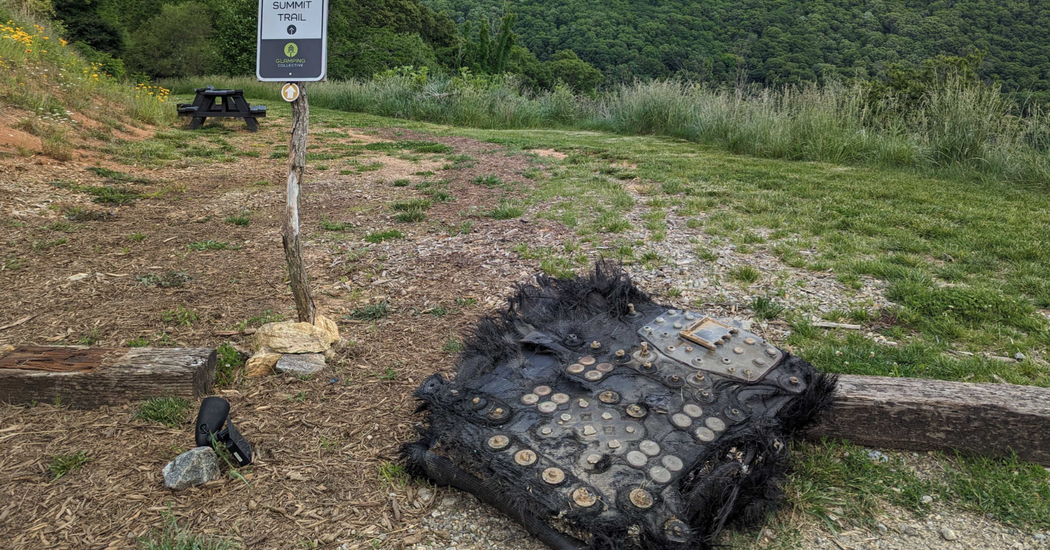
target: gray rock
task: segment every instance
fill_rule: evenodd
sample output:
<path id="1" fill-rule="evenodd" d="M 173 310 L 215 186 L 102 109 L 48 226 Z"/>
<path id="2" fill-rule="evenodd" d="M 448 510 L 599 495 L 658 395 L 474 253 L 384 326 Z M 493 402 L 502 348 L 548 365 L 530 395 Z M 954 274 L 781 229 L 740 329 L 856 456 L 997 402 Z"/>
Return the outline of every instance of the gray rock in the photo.
<path id="1" fill-rule="evenodd" d="M 943 539 L 947 541 L 956 541 L 959 537 L 957 533 L 951 529 L 945 527 L 940 530 L 940 534 Z"/>
<path id="2" fill-rule="evenodd" d="M 879 462 L 888 462 L 888 456 L 881 452 L 877 450 L 872 450 L 867 453 L 868 458 L 874 461 Z"/>
<path id="3" fill-rule="evenodd" d="M 929 504 L 933 502 L 933 498 L 929 495 L 925 495 L 921 497 L 922 502 L 925 504 Z"/>
<path id="4" fill-rule="evenodd" d="M 326 366 L 323 354 L 319 353 L 309 353 L 307 354 L 284 354 L 276 364 L 275 370 L 280 373 L 287 373 L 299 376 L 311 376 L 316 374 L 323 370 Z"/>
<path id="5" fill-rule="evenodd" d="M 876 526 L 879 531 L 879 532 L 884 534 L 888 532 L 888 527 L 884 524 L 880 522 Z"/>
<path id="6" fill-rule="evenodd" d="M 1023 353 L 1019 352 L 1018 352 L 1014 354 L 1013 358 L 1017 361 L 1021 362 L 1025 361 L 1026 357 Z"/>
<path id="7" fill-rule="evenodd" d="M 199 485 L 218 478 L 220 474 L 219 457 L 211 447 L 198 447 L 183 453 L 167 464 L 162 471 L 165 483 L 169 489 L 180 490 Z"/>
<path id="8" fill-rule="evenodd" d="M 1033 535 L 1033 538 L 1038 541 L 1043 541 L 1047 539 L 1047 535 L 1041 534 L 1043 533 L 1037 533 Z"/>

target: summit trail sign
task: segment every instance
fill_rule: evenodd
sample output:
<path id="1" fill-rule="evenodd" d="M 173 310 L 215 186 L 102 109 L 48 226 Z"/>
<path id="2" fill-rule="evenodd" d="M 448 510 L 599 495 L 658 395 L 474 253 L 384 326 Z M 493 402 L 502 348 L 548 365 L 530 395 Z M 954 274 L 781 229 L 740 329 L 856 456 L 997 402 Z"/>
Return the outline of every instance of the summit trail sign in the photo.
<path id="1" fill-rule="evenodd" d="M 301 0 L 297 1 L 275 0 L 260 0 L 259 7 L 257 55 L 257 78 L 261 81 L 303 82 L 325 80 L 327 57 L 327 30 L 328 0 Z"/>

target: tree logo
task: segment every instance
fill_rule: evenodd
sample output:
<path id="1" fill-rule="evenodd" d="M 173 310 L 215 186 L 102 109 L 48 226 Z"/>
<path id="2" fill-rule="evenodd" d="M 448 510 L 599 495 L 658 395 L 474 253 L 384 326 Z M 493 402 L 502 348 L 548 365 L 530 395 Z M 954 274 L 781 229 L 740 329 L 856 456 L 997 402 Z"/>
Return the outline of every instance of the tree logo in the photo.
<path id="1" fill-rule="evenodd" d="M 290 58 L 295 56 L 298 52 L 298 48 L 294 41 L 286 44 L 284 48 L 284 52 L 285 56 Z"/>

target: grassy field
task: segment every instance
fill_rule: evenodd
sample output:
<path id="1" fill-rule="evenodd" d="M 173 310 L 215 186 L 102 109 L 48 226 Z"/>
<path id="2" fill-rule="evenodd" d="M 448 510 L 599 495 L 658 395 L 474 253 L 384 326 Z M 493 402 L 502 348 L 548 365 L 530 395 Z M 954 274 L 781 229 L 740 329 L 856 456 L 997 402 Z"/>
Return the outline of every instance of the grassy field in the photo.
<path id="1" fill-rule="evenodd" d="M 1050 340 L 1047 317 L 1050 306 L 1050 256 L 1043 236 L 1050 233 L 1050 198 L 1042 191 L 971 178 L 949 179 L 909 171 L 754 158 L 680 139 L 569 130 L 491 130 L 458 128 L 315 108 L 311 124 L 318 137 L 343 128 L 405 128 L 442 136 L 463 136 L 505 146 L 512 152 L 559 151 L 564 157 L 539 157 L 545 169 L 525 171 L 535 189 L 493 178 L 478 178 L 474 184 L 505 191 L 509 218 L 526 212 L 558 221 L 573 233 L 561 247 L 537 249 L 523 245 L 514 249 L 522 258 L 538 260 L 546 272 L 563 276 L 589 264 L 581 246 L 603 244 L 604 253 L 642 270 L 662 268 L 668 261 L 650 250 L 669 235 L 671 217 L 745 254 L 774 253 L 786 267 L 833 275 L 849 293 L 865 278 L 885 281 L 885 295 L 897 305 L 876 310 L 861 303 L 850 309 L 823 313 L 824 319 L 861 324 L 864 331 L 823 330 L 812 326 L 814 310 L 777 307 L 782 297 L 775 284 L 766 296 L 765 318 L 790 324 L 787 345 L 823 370 L 833 372 L 1050 386 L 1050 371 L 1044 359 Z M 933 478 L 915 473 L 904 453 L 884 462 L 868 459 L 867 449 L 837 442 L 795 444 L 794 472 L 787 487 L 789 515 L 781 514 L 770 526 L 785 534 L 776 544 L 789 548 L 799 540 L 789 514 L 808 514 L 836 530 L 855 524 L 872 527 L 876 511 L 887 504 L 922 515 L 932 511 L 929 497 L 957 508 L 992 514 L 1003 522 L 1025 528 L 1050 528 L 1050 473 L 1042 467 L 1011 459 L 995 460 L 940 453 L 921 455 L 941 473 Z M 145 151 L 135 146 L 113 151 L 126 162 L 166 162 L 192 150 L 206 163 L 225 159 L 221 136 L 174 131 L 163 134 Z M 325 169 L 344 163 L 356 174 L 364 167 L 347 152 L 318 151 L 313 161 Z M 745 287 L 777 279 L 778 273 L 759 271 L 724 282 Z M 644 221 L 645 238 L 627 238 L 633 211 Z M 469 157 L 446 155 L 447 168 L 473 162 Z M 286 103 L 270 102 L 270 116 L 287 116 Z M 393 221 L 391 231 L 404 222 L 428 224 L 425 214 L 416 219 Z M 709 252 L 699 245 L 690 252 L 701 260 L 709 260 Z M 404 214 L 415 207 L 404 201 L 389 207 Z M 424 193 L 442 193 L 438 182 L 418 188 Z M 323 219 L 320 228 L 333 231 L 346 229 Z M 738 535 L 733 542 L 745 548 L 751 535 Z M 995 359 L 1023 352 L 1023 362 Z M 949 350 L 974 353 L 970 358 L 950 355 Z M 878 343 L 873 335 L 898 344 Z"/>
<path id="2" fill-rule="evenodd" d="M 477 128 L 497 129 L 562 128 L 609 131 L 630 135 L 661 135 L 689 140 L 732 152 L 767 158 L 816 161 L 887 168 L 901 168 L 959 179 L 986 179 L 1045 188 L 1050 186 L 1050 116 L 1034 106 L 1020 106 L 1006 99 L 997 88 L 949 78 L 916 105 L 892 96 L 873 102 L 868 85 L 810 85 L 777 89 L 720 89 L 679 81 L 636 82 L 591 96 L 576 95 L 564 88 L 538 92 L 525 91 L 513 78 L 499 79 L 442 76 L 400 71 L 372 79 L 321 83 L 309 86 L 312 103 L 318 107 Z M 203 83 L 246 90 L 253 97 L 279 102 L 278 86 L 243 77 L 214 76 L 163 82 L 177 93 L 189 93 Z"/>

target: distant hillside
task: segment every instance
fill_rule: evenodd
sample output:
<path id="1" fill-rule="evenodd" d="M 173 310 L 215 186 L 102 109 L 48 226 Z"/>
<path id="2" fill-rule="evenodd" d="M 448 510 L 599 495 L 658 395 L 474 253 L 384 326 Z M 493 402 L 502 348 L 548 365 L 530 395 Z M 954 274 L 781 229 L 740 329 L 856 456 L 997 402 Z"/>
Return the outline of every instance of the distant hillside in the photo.
<path id="1" fill-rule="evenodd" d="M 827 72 L 845 77 L 877 75 L 893 62 L 915 64 L 939 55 L 964 56 L 978 49 L 987 51 L 980 73 L 986 78 L 1001 80 L 1005 91 L 1038 91 L 1050 96 L 1050 3 L 1038 1 L 946 0 L 931 1 L 899 0 L 853 1 L 715 0 L 519 0 L 509 5 L 505 0 L 421 0 L 436 11 L 446 11 L 457 23 L 485 18 L 494 21 L 508 8 L 518 15 L 516 27 L 520 43 L 545 60 L 561 49 L 570 49 L 605 73 L 608 81 L 628 81 L 635 77 L 663 77 L 679 75 L 719 82 L 734 82 L 741 78 L 766 84 L 819 80 Z"/>

